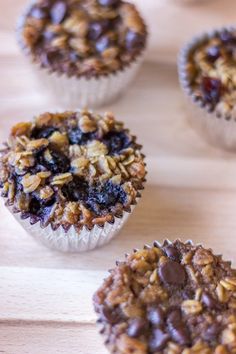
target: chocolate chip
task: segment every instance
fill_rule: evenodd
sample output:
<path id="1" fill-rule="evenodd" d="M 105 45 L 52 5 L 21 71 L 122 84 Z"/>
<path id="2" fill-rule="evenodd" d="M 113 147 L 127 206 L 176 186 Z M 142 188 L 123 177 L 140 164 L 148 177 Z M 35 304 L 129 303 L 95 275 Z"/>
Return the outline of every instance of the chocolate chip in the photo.
<path id="1" fill-rule="evenodd" d="M 168 257 L 174 261 L 178 262 L 180 259 L 180 253 L 177 248 L 171 245 L 168 246 L 164 248 L 166 249 L 164 249 L 167 256 Z"/>
<path id="2" fill-rule="evenodd" d="M 180 285 L 178 286 L 184 285 L 186 278 L 186 273 L 184 267 L 178 263 L 174 261 L 170 260 L 168 260 L 160 266 L 159 270 L 159 274 L 162 281 L 170 285 Z"/>
<path id="3" fill-rule="evenodd" d="M 67 6 L 65 2 L 61 1 L 57 1 L 52 7 L 50 13 L 52 21 L 55 24 L 60 24 L 64 19 L 66 15 L 67 10 Z"/>
<path id="4" fill-rule="evenodd" d="M 111 41 L 109 37 L 104 35 L 105 36 L 103 36 L 97 41 L 95 46 L 97 51 L 100 53 L 104 52 L 110 45 L 111 47 Z"/>
<path id="5" fill-rule="evenodd" d="M 162 326 L 164 322 L 164 314 L 162 309 L 158 307 L 151 307 L 148 311 L 148 312 L 147 316 L 150 323 L 155 326 Z"/>
<path id="6" fill-rule="evenodd" d="M 177 327 L 181 325 L 182 321 L 182 314 L 180 309 L 172 309 L 174 310 L 170 310 L 170 311 L 167 318 L 167 322 L 168 326 L 173 327 Z"/>
<path id="7" fill-rule="evenodd" d="M 179 327 L 175 328 L 171 328 L 170 331 L 171 338 L 175 341 L 181 345 L 185 345 L 185 346 L 190 344 L 191 343 L 191 339 L 190 334 L 187 328 L 182 324 Z"/>
<path id="8" fill-rule="evenodd" d="M 187 345 L 191 342 L 190 334 L 187 328 L 186 328 L 182 318 L 182 314 L 180 309 L 177 308 L 172 310 L 171 311 L 168 315 L 167 320 L 167 324 L 169 332 L 173 340 L 177 342 L 182 345 Z"/>
<path id="9" fill-rule="evenodd" d="M 71 51 L 69 54 L 69 60 L 74 63 L 78 62 L 78 61 L 80 58 L 79 54 L 74 51 Z"/>
<path id="10" fill-rule="evenodd" d="M 148 328 L 147 323 L 144 319 L 140 318 L 134 318 L 129 325 L 128 330 L 127 328 L 127 333 L 130 337 L 134 337 L 134 338 L 138 337 L 143 334 L 147 329 Z"/>
<path id="11" fill-rule="evenodd" d="M 193 299 L 194 297 L 194 291 L 191 289 L 184 289 L 182 295 L 183 299 L 186 300 Z"/>
<path id="12" fill-rule="evenodd" d="M 209 294 L 205 292 L 204 292 L 201 299 L 203 304 L 207 307 L 211 309 L 216 309 L 218 306 L 218 304 L 216 300 Z"/>
<path id="13" fill-rule="evenodd" d="M 220 56 L 220 50 L 218 46 L 212 46 L 208 48 L 207 51 L 207 56 L 209 60 L 213 62 L 219 58 Z"/>
<path id="14" fill-rule="evenodd" d="M 203 332 L 203 338 L 207 341 L 216 341 L 219 334 L 220 334 L 221 330 L 221 326 L 217 323 L 210 325 L 207 329 L 207 330 Z"/>
<path id="15" fill-rule="evenodd" d="M 47 17 L 47 15 L 45 11 L 37 7 L 34 7 L 31 12 L 30 15 L 35 18 L 38 19 L 43 19 Z"/>
<path id="16" fill-rule="evenodd" d="M 150 350 L 153 352 L 164 349 L 164 348 L 167 343 L 169 339 L 169 335 L 164 332 L 163 331 L 159 329 L 155 329 L 149 343 Z"/>
<path id="17" fill-rule="evenodd" d="M 135 50 L 140 50 L 144 45 L 144 36 L 138 33 L 132 31 L 128 31 L 126 35 L 126 46 L 130 51 Z"/>
<path id="18" fill-rule="evenodd" d="M 98 3 L 103 6 L 117 6 L 120 2 L 120 0 L 98 0 Z"/>
<path id="19" fill-rule="evenodd" d="M 107 20 L 102 20 L 104 21 L 95 22 L 91 23 L 89 28 L 88 37 L 91 40 L 97 40 L 109 27 L 109 21 Z"/>
<path id="20" fill-rule="evenodd" d="M 121 315 L 117 309 L 111 309 L 107 307 L 103 307 L 101 311 L 101 316 L 103 320 L 105 319 L 109 324 L 113 325 L 117 323 L 121 320 L 122 316 Z"/>
<path id="21" fill-rule="evenodd" d="M 50 41 L 54 38 L 56 37 L 56 33 L 48 30 L 47 29 L 44 33 L 43 31 L 43 37 L 46 41 Z"/>
<path id="22" fill-rule="evenodd" d="M 41 54 L 41 58 L 42 64 L 46 67 L 48 67 L 54 64 L 54 63 L 58 63 L 62 58 L 61 54 L 58 51 L 54 50 L 50 50 L 50 51 L 42 53 Z"/>
<path id="23" fill-rule="evenodd" d="M 236 43 L 236 37 L 230 32 L 226 30 L 220 33 L 220 37 L 221 41 L 225 44 L 232 44 Z"/>

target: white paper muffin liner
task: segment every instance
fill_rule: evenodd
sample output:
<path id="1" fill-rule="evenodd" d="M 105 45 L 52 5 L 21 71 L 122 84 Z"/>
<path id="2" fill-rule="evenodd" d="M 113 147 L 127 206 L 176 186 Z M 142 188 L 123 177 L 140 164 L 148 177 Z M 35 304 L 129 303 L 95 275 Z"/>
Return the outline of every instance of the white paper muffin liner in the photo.
<path id="1" fill-rule="evenodd" d="M 15 212 L 13 206 L 7 206 L 8 209 L 14 217 L 17 220 L 27 233 L 31 235 L 37 241 L 54 250 L 65 252 L 72 252 L 76 253 L 89 251 L 102 246 L 106 244 L 113 239 L 123 226 L 135 208 L 135 205 L 132 205 L 129 212 L 124 211 L 122 217 L 114 217 L 114 222 L 107 222 L 102 226 L 95 225 L 90 231 L 84 226 L 78 233 L 73 226 L 66 232 L 61 225 L 57 230 L 53 230 L 50 224 L 44 228 L 38 222 L 32 225 L 30 222 L 30 218 L 23 219 L 20 212 Z"/>
<path id="2" fill-rule="evenodd" d="M 186 70 L 186 64 L 188 61 L 188 55 L 191 50 L 199 44 L 208 38 L 210 38 L 223 31 L 235 29 L 234 25 L 213 30 L 193 38 L 189 43 L 184 46 L 180 52 L 178 62 L 178 71 L 180 84 L 184 92 L 186 100 L 187 117 L 192 127 L 207 141 L 214 146 L 229 150 L 236 150 L 236 117 L 232 116 L 231 117 L 222 115 L 215 111 L 210 112 L 208 105 L 203 106 L 200 101 L 196 101 L 193 94 L 191 93 L 191 89 L 188 80 Z"/>
<path id="3" fill-rule="evenodd" d="M 59 109 L 77 109 L 80 107 L 88 107 L 95 108 L 109 103 L 113 101 L 125 92 L 136 76 L 139 69 L 144 60 L 144 56 L 146 47 L 128 64 L 114 72 L 106 75 L 102 75 L 95 77 L 86 78 L 85 76 L 77 77 L 69 77 L 65 74 L 61 74 L 48 70 L 32 60 L 29 50 L 24 44 L 22 37 L 22 29 L 25 18 L 30 8 L 37 0 L 31 0 L 22 15 L 18 21 L 16 30 L 17 40 L 27 59 L 29 64 L 31 65 L 32 71 L 40 88 L 47 92 L 50 97 L 55 103 Z"/>
<path id="4" fill-rule="evenodd" d="M 145 56 L 142 54 L 133 62 L 128 66 L 123 69 L 109 75 L 96 78 L 91 78 L 87 79 L 83 77 L 78 78 L 74 77 L 68 77 L 64 75 L 59 76 L 57 73 L 49 72 L 35 63 L 30 63 L 33 73 L 42 89 L 46 90 L 51 97 L 51 98 L 62 110 L 69 107 L 72 109 L 78 109 L 78 107 L 83 107 L 88 106 L 92 108 L 98 107 L 113 101 L 124 93 L 136 76 Z"/>

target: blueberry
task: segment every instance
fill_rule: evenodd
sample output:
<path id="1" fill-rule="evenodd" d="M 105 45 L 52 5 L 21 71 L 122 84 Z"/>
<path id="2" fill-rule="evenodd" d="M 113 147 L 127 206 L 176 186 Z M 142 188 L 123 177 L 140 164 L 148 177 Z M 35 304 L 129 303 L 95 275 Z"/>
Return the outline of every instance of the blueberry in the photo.
<path id="1" fill-rule="evenodd" d="M 119 5 L 120 1 L 121 0 L 98 0 L 98 3 L 103 6 L 115 6 Z"/>
<path id="2" fill-rule="evenodd" d="M 78 128 L 74 128 L 76 129 L 73 129 L 68 132 L 68 136 L 71 144 L 75 144 L 82 145 L 86 144 L 87 142 L 95 138 L 96 136 L 96 132 L 90 133 L 84 133 Z"/>
<path id="3" fill-rule="evenodd" d="M 105 143 L 108 149 L 109 153 L 109 154 L 113 155 L 115 154 L 119 154 L 122 150 L 127 148 L 131 146 L 132 142 L 129 137 L 125 132 L 121 132 L 113 131 L 114 132 L 110 132 L 104 136 L 103 141 L 104 145 Z"/>
<path id="4" fill-rule="evenodd" d="M 39 199 L 40 198 L 34 195 L 31 198 L 29 206 L 29 213 L 34 216 L 37 217 L 45 224 L 48 222 L 52 209 L 56 201 L 56 199 L 53 195 L 49 200 L 44 201 Z"/>
<path id="5" fill-rule="evenodd" d="M 32 197 L 30 202 L 29 205 L 29 210 L 32 215 L 39 215 L 41 211 L 41 206 L 40 202 L 36 197 Z"/>
<path id="6" fill-rule="evenodd" d="M 87 182 L 82 178 L 75 176 L 74 175 L 73 181 L 66 185 L 62 188 L 62 192 L 65 197 L 67 200 L 76 202 L 81 201 L 86 202 L 88 198 L 89 188 L 89 186 Z"/>
<path id="7" fill-rule="evenodd" d="M 31 134 L 31 138 L 36 139 L 46 138 L 46 139 L 56 131 L 59 131 L 54 127 L 47 127 L 39 128 L 35 127 L 32 132 Z"/>
<path id="8" fill-rule="evenodd" d="M 130 31 L 127 32 L 126 37 L 126 48 L 131 51 L 139 50 L 143 48 L 145 42 L 144 41 L 144 36 L 136 32 L 134 32 L 130 30 Z"/>
<path id="9" fill-rule="evenodd" d="M 216 104 L 219 102 L 222 91 L 222 85 L 220 80 L 215 78 L 207 77 L 203 77 L 201 87 L 201 89 L 203 96 L 204 101 L 208 103 Z"/>
<path id="10" fill-rule="evenodd" d="M 109 181 L 103 185 L 99 185 L 90 189 L 90 191 L 88 201 L 88 205 L 93 211 L 98 212 L 116 205 L 116 203 L 120 203 L 124 205 L 126 203 L 127 197 L 126 193 L 120 185 L 115 185 L 111 182 Z"/>
<path id="11" fill-rule="evenodd" d="M 100 53 L 104 52 L 104 51 L 112 45 L 112 41 L 111 40 L 108 36 L 104 35 L 97 40 L 99 41 L 97 41 L 95 46 L 97 51 Z"/>
<path id="12" fill-rule="evenodd" d="M 51 160 L 47 160 L 45 159 L 43 154 L 42 154 L 38 157 L 39 159 L 39 163 L 45 167 L 50 171 L 55 174 L 64 173 L 68 172 L 70 168 L 70 161 L 68 157 L 61 152 L 57 150 L 51 148 L 50 153 L 52 157 Z"/>
<path id="13" fill-rule="evenodd" d="M 91 40 L 97 40 L 109 27 L 109 21 L 107 20 L 102 20 L 104 21 L 99 21 L 91 23 L 89 28 L 88 37 Z"/>

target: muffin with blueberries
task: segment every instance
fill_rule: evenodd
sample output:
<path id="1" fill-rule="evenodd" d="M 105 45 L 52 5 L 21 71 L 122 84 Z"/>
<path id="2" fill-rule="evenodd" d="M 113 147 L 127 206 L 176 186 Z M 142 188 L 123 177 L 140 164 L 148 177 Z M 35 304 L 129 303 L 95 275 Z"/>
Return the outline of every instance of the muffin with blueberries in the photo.
<path id="1" fill-rule="evenodd" d="M 135 76 L 142 60 L 147 38 L 147 29 L 143 20 L 135 6 L 127 2 L 120 0 L 35 0 L 27 9 L 20 21 L 17 31 L 20 45 L 31 60 L 40 80 L 49 88 L 54 97 L 60 97 L 60 103 L 75 108 L 86 105 L 94 106 L 104 104 L 119 95 Z"/>
<path id="2" fill-rule="evenodd" d="M 236 150 L 236 112 L 235 108 L 236 100 L 236 30 L 233 28 L 222 28 L 202 35 L 194 39 L 184 48 L 180 54 L 179 67 L 179 74 L 182 87 L 191 105 L 189 112 L 189 116 L 194 127 L 208 140 L 215 145 L 228 149 Z"/>
<path id="3" fill-rule="evenodd" d="M 110 271 L 110 275 L 94 296 L 94 303 L 105 342 L 110 353 L 119 354 L 191 354 L 195 353 L 210 354 L 219 354 L 236 353 L 236 270 L 231 268 L 231 263 L 223 260 L 222 256 L 216 255 L 210 250 L 199 245 L 195 246 L 191 242 L 183 243 L 179 241 L 172 242 L 166 241 L 162 245 L 156 242 L 150 247 L 146 246 L 143 250 L 136 250 L 126 257 L 125 261 L 117 263 L 116 267 Z"/>
<path id="4" fill-rule="evenodd" d="M 136 138 L 130 134 L 121 122 L 116 121 L 112 113 L 100 115 L 85 110 L 77 112 L 53 113 L 46 113 L 37 117 L 31 122 L 17 123 L 12 129 L 7 143 L 2 151 L 0 159 L 0 186 L 6 205 L 20 223 L 28 232 L 47 246 L 63 251 L 86 251 L 107 243 L 123 225 L 140 197 L 140 191 L 143 187 L 146 173 L 144 160 L 144 156 L 141 152 L 141 146 L 136 143 Z"/>

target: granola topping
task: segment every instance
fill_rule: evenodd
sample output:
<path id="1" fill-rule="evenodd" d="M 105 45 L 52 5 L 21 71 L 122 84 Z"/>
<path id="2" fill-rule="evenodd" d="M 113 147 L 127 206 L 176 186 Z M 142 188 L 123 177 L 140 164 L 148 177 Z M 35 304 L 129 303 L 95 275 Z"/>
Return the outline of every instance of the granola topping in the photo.
<path id="1" fill-rule="evenodd" d="M 236 90 L 236 71 L 235 67 L 236 61 L 236 33 L 235 29 L 229 30 L 224 29 L 214 33 L 213 35 L 206 37 L 206 36 L 192 47 L 188 54 L 185 68 L 187 75 L 187 83 L 195 100 L 198 101 L 210 111 L 215 111 L 217 115 L 229 118 L 232 116 L 236 118 L 235 110 Z"/>
<path id="2" fill-rule="evenodd" d="M 126 256 L 125 262 L 117 262 L 117 265 L 94 296 L 94 303 L 106 342 L 107 347 L 111 353 L 122 354 L 134 353 L 143 354 L 189 354 L 198 353 L 213 354 L 236 353 L 236 307 L 230 304 L 235 303 L 236 289 L 236 270 L 231 268 L 231 263 L 223 261 L 221 256 L 214 255 L 211 250 L 205 249 L 201 246 L 194 246 L 190 243 L 184 243 L 177 241 L 170 245 L 166 240 L 162 246 L 156 243 L 151 247 L 146 247 Z M 205 267 L 208 267 L 208 279 L 205 275 Z"/>
<path id="3" fill-rule="evenodd" d="M 49 224 L 55 229 L 61 225 L 67 230 L 72 224 L 79 229 L 85 225 L 90 229 L 95 224 L 103 224 L 107 221 L 112 221 L 115 216 L 121 216 L 124 210 L 129 210 L 131 205 L 134 204 L 145 179 L 146 172 L 141 147 L 124 127 L 123 123 L 116 121 L 112 113 L 107 113 L 103 116 L 85 110 L 77 112 L 68 112 L 56 114 L 46 113 L 36 117 L 32 123 L 19 123 L 12 128 L 6 147 L 0 155 L 0 185 L 3 197 L 7 198 L 7 203 L 13 206 L 16 212 L 21 212 L 23 218 L 30 217 L 31 224 L 40 220 L 43 227 Z"/>
<path id="4" fill-rule="evenodd" d="M 108 74 L 122 68 L 127 65 L 137 57 L 144 49 L 146 42 L 147 33 L 145 25 L 134 5 L 121 0 L 108 1 L 94 0 L 37 0 L 26 13 L 21 30 L 21 40 L 23 45 L 30 53 L 34 61 L 38 63 L 43 67 L 59 73 L 65 73 L 69 76 L 81 76 L 83 75 L 88 77 Z"/>

